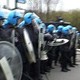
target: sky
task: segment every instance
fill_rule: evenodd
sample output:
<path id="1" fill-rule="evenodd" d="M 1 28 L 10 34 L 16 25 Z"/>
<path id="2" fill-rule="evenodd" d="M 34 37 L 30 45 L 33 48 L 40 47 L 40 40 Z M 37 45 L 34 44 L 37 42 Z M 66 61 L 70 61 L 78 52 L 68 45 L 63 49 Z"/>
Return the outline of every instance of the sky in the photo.
<path id="1" fill-rule="evenodd" d="M 80 9 L 80 0 L 60 0 L 58 5 L 57 6 L 56 10 L 62 10 L 66 11 L 74 9 Z"/>
<path id="2" fill-rule="evenodd" d="M 56 11 L 61 10 L 66 11 L 76 9 L 80 9 L 80 0 L 59 0 L 59 2 L 56 8 L 55 9 Z M 6 4 L 6 1 L 8 0 L 0 0 L 0 4 L 2 5 Z M 24 9 L 27 8 L 31 8 L 31 7 L 25 4 L 26 5 L 20 4 L 22 5 L 18 5 L 24 7 Z M 13 0 L 9 0 L 10 2 L 9 6 L 12 8 L 14 7 L 14 6 L 11 1 L 15 1 Z M 28 2 L 28 0 L 27 1 L 29 4 L 30 5 L 31 5 L 30 2 Z M 30 1 L 31 1 L 32 0 L 30 0 Z"/>

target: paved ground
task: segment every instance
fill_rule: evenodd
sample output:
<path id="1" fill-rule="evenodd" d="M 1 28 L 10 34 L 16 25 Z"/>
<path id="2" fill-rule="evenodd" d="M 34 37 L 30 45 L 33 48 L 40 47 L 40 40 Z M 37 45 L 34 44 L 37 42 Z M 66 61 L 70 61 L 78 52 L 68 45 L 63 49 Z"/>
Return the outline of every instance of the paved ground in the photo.
<path id="1" fill-rule="evenodd" d="M 50 79 L 48 80 L 80 80 L 80 59 L 80 55 L 77 55 L 77 61 L 79 62 L 77 62 L 79 65 L 74 68 L 69 68 L 72 70 L 68 72 L 61 72 L 60 70 L 60 66 L 59 65 L 54 68 L 56 69 L 51 70 L 51 72 L 46 74 L 48 77 L 48 79 L 45 77 L 47 76 L 43 76 L 44 80 L 46 80 Z M 80 54 L 80 52 L 77 53 Z"/>
<path id="2" fill-rule="evenodd" d="M 69 68 L 72 70 L 68 72 L 62 72 L 60 71 L 60 67 L 58 65 L 53 71 L 52 69 L 50 73 L 47 73 L 48 79 L 51 80 L 80 80 L 80 65 L 79 65 L 74 68 Z M 45 76 L 44 75 L 44 80 L 47 80 Z"/>

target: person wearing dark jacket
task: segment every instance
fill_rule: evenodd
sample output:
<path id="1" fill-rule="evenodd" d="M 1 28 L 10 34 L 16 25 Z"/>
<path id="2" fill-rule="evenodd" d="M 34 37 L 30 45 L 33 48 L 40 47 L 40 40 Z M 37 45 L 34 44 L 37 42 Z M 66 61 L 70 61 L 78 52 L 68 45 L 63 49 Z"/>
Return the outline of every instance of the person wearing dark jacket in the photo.
<path id="1" fill-rule="evenodd" d="M 77 29 L 78 28 L 74 27 L 72 29 L 73 34 L 72 32 L 72 37 L 71 38 L 73 43 L 71 48 L 72 56 L 72 63 L 73 65 L 77 65 L 76 62 L 76 33 Z"/>
<path id="2" fill-rule="evenodd" d="M 23 36 L 25 36 L 23 35 L 23 29 L 26 29 L 28 33 L 29 36 L 29 38 L 31 40 L 32 46 L 33 46 L 34 54 L 35 55 L 36 62 L 32 62 L 32 63 L 30 63 L 28 62 L 29 64 L 28 65 L 26 64 L 27 62 L 26 61 L 24 66 L 25 66 L 23 70 L 24 70 L 24 73 L 28 73 L 30 77 L 31 77 L 33 80 L 42 80 L 41 75 L 40 75 L 40 59 L 38 54 L 38 36 L 39 36 L 39 30 L 38 30 L 38 27 L 34 25 L 34 17 L 33 17 L 33 13 L 29 12 L 24 15 L 24 20 L 20 23 L 20 25 L 17 27 L 20 28 L 19 32 L 20 31 L 20 34 L 22 35 L 23 44 L 25 41 L 24 41 Z M 25 45 L 25 50 L 27 51 L 26 52 L 25 54 L 30 52 L 28 52 L 28 49 L 27 46 L 24 44 Z M 27 70 L 27 66 L 29 66 Z M 26 78 L 22 80 L 26 80 Z M 28 57 L 25 57 L 28 58 Z M 26 65 L 26 66 L 25 65 Z"/>
<path id="3" fill-rule="evenodd" d="M 5 16 L 3 15 L 5 15 L 3 11 L 0 11 L 0 41 L 11 41 L 11 40 L 8 35 L 6 31 L 3 29 L 3 25 L 2 25 L 5 18 Z"/>
<path id="4" fill-rule="evenodd" d="M 70 44 L 70 41 L 65 44 L 61 46 L 60 47 L 61 56 L 60 59 L 61 67 L 61 71 L 64 72 L 70 71 L 70 69 L 68 69 L 68 63 L 70 63 L 70 57 L 69 59 L 70 52 L 69 48 Z M 63 32 L 62 37 L 63 38 L 70 40 L 69 39 L 69 29 L 66 27 L 65 26 L 62 30 L 62 34 Z"/>
<path id="5" fill-rule="evenodd" d="M 55 51 L 55 47 L 49 46 L 49 50 L 50 49 L 47 53 L 48 57 L 47 65 L 50 69 L 54 69 L 54 67 L 52 65 L 53 59 L 54 61 Z M 51 24 L 47 26 L 47 30 L 45 36 L 45 40 L 46 38 L 47 42 L 50 42 L 54 40 L 53 30 L 55 29 L 55 26 Z M 47 34 L 47 38 L 46 36 Z"/>
<path id="6" fill-rule="evenodd" d="M 69 56 L 70 60 L 69 65 L 71 67 L 76 67 L 73 65 L 72 58 L 75 53 L 74 54 L 75 50 L 75 36 L 72 29 L 73 27 L 70 25 L 65 26 L 69 29 L 69 38 L 70 44 L 69 48 L 70 52 Z"/>
<path id="7" fill-rule="evenodd" d="M 2 26 L 2 28 L 6 31 L 9 36 L 9 38 L 13 38 L 11 37 L 12 35 L 12 31 L 16 29 L 16 27 L 20 21 L 22 17 L 21 13 L 16 11 L 17 10 L 13 10 L 12 12 L 11 10 L 7 18 L 4 22 Z"/>
<path id="8" fill-rule="evenodd" d="M 22 36 L 19 34 L 19 32 L 18 32 L 19 30 L 18 29 L 17 26 L 19 24 L 20 21 L 19 20 L 21 20 L 22 17 L 21 13 L 16 11 L 16 10 L 11 11 L 10 12 L 6 20 L 4 22 L 2 27 L 8 36 L 8 37 L 10 39 L 10 41 L 14 46 L 17 47 L 20 53 L 22 60 L 23 63 L 28 60 L 26 60 L 24 53 L 25 50 L 24 50 L 24 47 L 23 44 L 22 44 L 23 42 L 21 40 L 22 39 Z M 22 74 L 22 77 L 23 77 L 23 74 Z M 15 35 L 13 36 L 13 35 Z M 13 33 L 14 32 L 14 33 Z M 23 66 L 23 65 L 22 65 Z M 23 73 L 23 72 L 22 72 Z"/>
<path id="9" fill-rule="evenodd" d="M 55 52 L 55 56 L 54 65 L 56 66 L 60 56 L 60 46 L 57 46 Z M 62 30 L 64 26 L 60 25 L 57 27 L 57 33 L 56 34 L 58 39 L 61 38 L 62 34 Z"/>

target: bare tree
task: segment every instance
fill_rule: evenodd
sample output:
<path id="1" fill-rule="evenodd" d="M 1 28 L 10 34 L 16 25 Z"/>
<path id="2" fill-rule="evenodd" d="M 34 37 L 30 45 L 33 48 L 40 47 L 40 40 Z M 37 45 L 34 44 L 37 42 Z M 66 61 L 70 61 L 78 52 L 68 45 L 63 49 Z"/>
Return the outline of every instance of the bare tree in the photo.
<path id="1" fill-rule="evenodd" d="M 33 0 L 33 9 L 38 10 L 39 6 L 39 1 L 37 0 Z"/>
<path id="2" fill-rule="evenodd" d="M 46 4 L 47 12 L 46 16 L 47 15 L 46 17 L 48 20 L 50 11 L 51 10 L 53 6 L 53 9 L 55 9 L 59 1 L 60 0 L 44 0 L 44 4 Z M 51 7 L 51 5 L 52 5 L 52 6 Z"/>
<path id="3" fill-rule="evenodd" d="M 47 12 L 46 15 L 46 19 L 50 18 L 49 17 L 50 8 L 50 4 L 52 0 L 44 0 L 44 2 L 46 5 Z"/>

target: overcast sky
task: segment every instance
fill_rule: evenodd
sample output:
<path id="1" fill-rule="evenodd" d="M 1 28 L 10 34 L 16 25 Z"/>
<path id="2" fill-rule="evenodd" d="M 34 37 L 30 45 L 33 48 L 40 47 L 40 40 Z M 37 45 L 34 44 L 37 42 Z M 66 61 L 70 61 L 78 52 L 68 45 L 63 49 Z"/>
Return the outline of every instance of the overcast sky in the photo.
<path id="1" fill-rule="evenodd" d="M 80 0 L 59 0 L 59 4 L 57 6 L 55 10 L 64 10 L 65 11 L 75 9 L 80 9 Z M 6 4 L 6 0 L 0 0 L 0 4 Z M 14 0 L 8 0 L 11 1 L 10 3 L 12 8 L 13 6 L 12 7 L 12 1 L 14 1 Z M 29 7 L 26 5 L 24 5 L 24 7 Z M 28 1 L 29 0 L 27 0 L 27 1 Z M 31 1 L 32 0 L 30 0 L 30 1 Z M 31 4 L 30 3 L 30 5 L 31 5 Z"/>
<path id="2" fill-rule="evenodd" d="M 60 0 L 60 2 L 57 6 L 57 10 L 66 10 L 64 11 L 69 10 L 76 9 L 80 9 L 80 0 Z"/>

